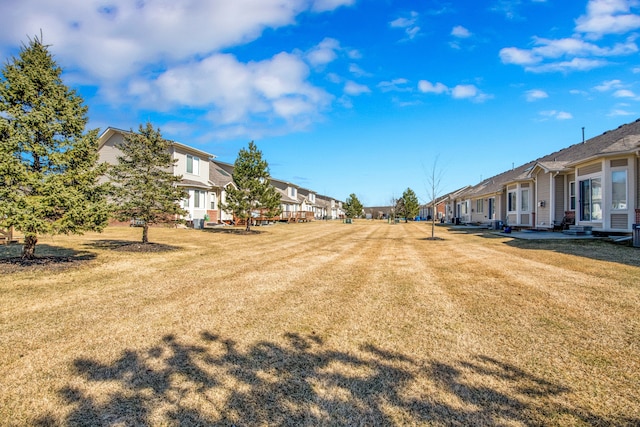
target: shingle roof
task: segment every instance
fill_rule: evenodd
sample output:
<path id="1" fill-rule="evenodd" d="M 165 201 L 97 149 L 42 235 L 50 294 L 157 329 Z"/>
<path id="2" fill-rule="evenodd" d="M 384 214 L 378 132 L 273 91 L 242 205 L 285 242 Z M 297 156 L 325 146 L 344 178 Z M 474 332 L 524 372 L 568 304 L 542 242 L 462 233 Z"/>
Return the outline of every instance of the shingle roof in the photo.
<path id="1" fill-rule="evenodd" d="M 233 179 L 230 173 L 229 173 L 218 165 L 216 162 L 211 162 L 209 169 L 209 180 L 213 185 L 217 187 L 222 188 L 229 184 L 233 182 Z"/>
<path id="2" fill-rule="evenodd" d="M 209 185 L 206 184 L 199 181 L 190 180 L 186 179 L 182 179 L 178 185 L 182 186 L 195 187 L 199 188 L 208 189 Z"/>
<path id="3" fill-rule="evenodd" d="M 508 183 L 526 179 L 530 179 L 530 171 L 537 165 L 548 171 L 562 171 L 572 166 L 596 157 L 633 152 L 640 149 L 640 119 L 633 122 L 623 125 L 613 130 L 607 131 L 600 135 L 585 141 L 568 147 L 487 179 L 471 187 L 461 194 L 465 197 L 471 197 L 501 192 Z"/>

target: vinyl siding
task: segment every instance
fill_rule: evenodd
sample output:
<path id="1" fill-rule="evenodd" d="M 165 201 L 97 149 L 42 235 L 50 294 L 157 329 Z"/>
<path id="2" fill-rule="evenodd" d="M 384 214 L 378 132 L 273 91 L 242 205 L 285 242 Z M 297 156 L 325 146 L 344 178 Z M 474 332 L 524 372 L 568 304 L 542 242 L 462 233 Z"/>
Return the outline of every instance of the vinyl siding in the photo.
<path id="1" fill-rule="evenodd" d="M 628 214 L 611 214 L 611 228 L 614 229 L 625 229 L 625 231 L 628 227 Z"/>
<path id="2" fill-rule="evenodd" d="M 536 218 L 537 224 L 533 224 L 535 225 L 550 226 L 552 220 L 550 219 L 551 199 L 551 176 L 547 173 L 539 173 L 537 179 L 537 199 L 533 201 L 536 205 L 537 213 Z M 537 206 L 539 201 L 543 201 L 545 206 Z"/>
<path id="3" fill-rule="evenodd" d="M 588 175 L 602 171 L 602 164 L 600 163 L 596 163 L 590 165 L 578 168 L 577 173 L 578 176 L 583 176 Z"/>
<path id="4" fill-rule="evenodd" d="M 562 221 L 566 209 L 565 205 L 566 201 L 565 192 L 565 183 L 564 176 L 555 176 L 555 204 L 554 221 Z"/>

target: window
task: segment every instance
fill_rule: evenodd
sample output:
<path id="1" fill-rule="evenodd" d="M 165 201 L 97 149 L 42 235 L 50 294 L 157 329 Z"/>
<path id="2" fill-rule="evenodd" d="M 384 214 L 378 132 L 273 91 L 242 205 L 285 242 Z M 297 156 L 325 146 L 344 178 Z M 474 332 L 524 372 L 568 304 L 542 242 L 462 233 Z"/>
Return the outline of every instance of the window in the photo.
<path id="1" fill-rule="evenodd" d="M 187 165 L 186 169 L 187 173 L 193 174 L 195 175 L 199 175 L 199 158 L 191 155 L 187 155 Z"/>
<path id="2" fill-rule="evenodd" d="M 581 181 L 580 182 L 580 219 L 584 221 L 602 221 L 602 199 L 601 178 L 593 178 Z"/>
<path id="3" fill-rule="evenodd" d="M 216 210 L 217 195 L 214 193 L 211 194 L 210 209 L 212 210 Z"/>
<path id="4" fill-rule="evenodd" d="M 627 209 L 627 170 L 620 170 L 618 171 L 612 171 L 612 209 L 618 210 Z"/>
<path id="5" fill-rule="evenodd" d="M 292 197 L 296 197 L 296 189 L 292 187 L 290 187 L 290 196 Z"/>
<path id="6" fill-rule="evenodd" d="M 484 200 L 482 199 L 478 199 L 476 203 L 476 212 L 479 213 L 483 213 L 484 211 Z"/>
<path id="7" fill-rule="evenodd" d="M 517 192 L 515 191 L 511 191 L 509 192 L 508 193 L 508 198 L 507 202 L 508 206 L 508 212 L 512 212 L 516 211 L 517 207 Z"/>
<path id="8" fill-rule="evenodd" d="M 522 189 L 521 192 L 521 211 L 525 212 L 529 211 L 529 190 L 527 189 Z"/>
<path id="9" fill-rule="evenodd" d="M 193 207 L 195 208 L 199 208 L 204 207 L 204 205 L 203 200 L 202 200 L 205 193 L 204 191 L 196 190 L 194 190 L 193 199 Z"/>
<path id="10" fill-rule="evenodd" d="M 576 207 L 576 189 L 575 182 L 570 182 L 569 185 L 569 210 L 574 211 L 575 211 Z"/>

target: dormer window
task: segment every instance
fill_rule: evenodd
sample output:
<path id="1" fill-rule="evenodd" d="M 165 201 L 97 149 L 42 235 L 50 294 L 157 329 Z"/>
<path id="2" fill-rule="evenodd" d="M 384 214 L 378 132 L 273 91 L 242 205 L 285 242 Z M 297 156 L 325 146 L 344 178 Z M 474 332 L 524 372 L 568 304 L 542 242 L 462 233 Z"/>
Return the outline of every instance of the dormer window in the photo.
<path id="1" fill-rule="evenodd" d="M 189 155 L 187 155 L 187 161 L 186 172 L 190 174 L 197 175 L 199 175 L 199 158 L 195 156 Z"/>
<path id="2" fill-rule="evenodd" d="M 290 187 L 290 196 L 292 197 L 296 197 L 296 188 L 292 187 Z"/>

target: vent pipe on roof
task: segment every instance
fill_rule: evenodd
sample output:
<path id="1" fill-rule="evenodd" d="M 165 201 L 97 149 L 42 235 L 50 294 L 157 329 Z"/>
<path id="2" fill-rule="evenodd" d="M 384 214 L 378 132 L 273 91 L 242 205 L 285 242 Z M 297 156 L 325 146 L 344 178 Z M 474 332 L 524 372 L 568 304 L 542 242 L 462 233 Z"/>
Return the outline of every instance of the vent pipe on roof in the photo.
<path id="1" fill-rule="evenodd" d="M 582 130 L 582 142 L 584 145 L 585 141 L 585 128 L 583 125 Z"/>

